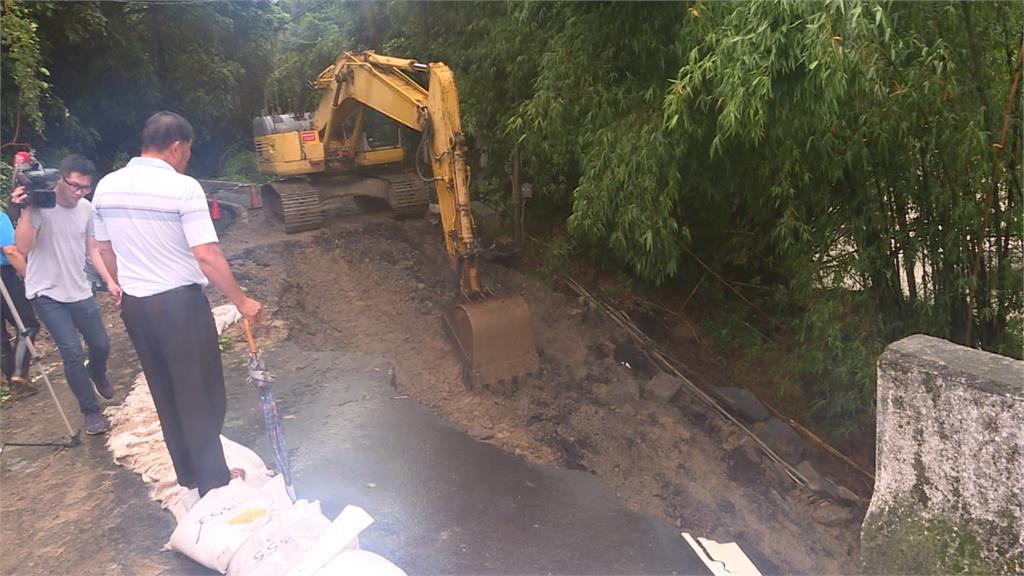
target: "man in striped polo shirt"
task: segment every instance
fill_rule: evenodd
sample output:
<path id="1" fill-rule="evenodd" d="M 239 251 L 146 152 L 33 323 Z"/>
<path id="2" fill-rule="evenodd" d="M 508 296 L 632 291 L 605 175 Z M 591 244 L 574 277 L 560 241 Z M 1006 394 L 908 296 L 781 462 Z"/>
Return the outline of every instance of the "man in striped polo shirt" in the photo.
<path id="1" fill-rule="evenodd" d="M 234 277 L 221 250 L 200 183 L 184 173 L 190 158 L 194 129 L 183 117 L 171 112 L 158 112 L 148 119 L 143 129 L 141 155 L 99 181 L 93 201 L 96 213 L 95 232 L 103 260 L 122 286 L 122 318 L 142 365 L 159 417 L 164 437 L 180 485 L 199 490 L 200 495 L 228 483 L 230 478 L 219 437 L 225 417 L 226 399 L 217 332 L 203 287 L 211 283 L 229 297 L 244 317 L 254 322 L 261 314 L 262 304 L 246 296 Z"/>

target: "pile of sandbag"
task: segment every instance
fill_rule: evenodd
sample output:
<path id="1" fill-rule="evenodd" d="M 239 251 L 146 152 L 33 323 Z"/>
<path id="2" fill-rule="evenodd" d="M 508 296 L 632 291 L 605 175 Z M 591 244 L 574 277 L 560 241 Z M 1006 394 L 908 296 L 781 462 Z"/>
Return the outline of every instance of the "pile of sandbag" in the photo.
<path id="1" fill-rule="evenodd" d="M 169 546 L 209 568 L 231 576 L 262 576 L 403 575 L 403 571 L 381 556 L 359 549 L 358 535 L 374 521 L 362 508 L 348 505 L 333 522 L 323 516 L 318 502 L 301 500 L 293 504 L 287 496 L 282 478 L 278 476 L 259 490 L 238 479 L 221 488 L 211 490 L 190 509 L 171 536 Z"/>
<path id="2" fill-rule="evenodd" d="M 144 374 L 139 374 L 124 402 L 105 410 L 112 428 L 107 445 L 117 463 L 140 474 L 145 482 L 151 485 L 151 496 L 172 512 L 178 524 L 167 545 L 209 568 L 233 576 L 263 576 L 400 575 L 405 573 L 385 558 L 359 548 L 357 535 L 374 520 L 360 507 L 347 506 L 333 522 L 324 516 L 317 501 L 291 501 L 281 475 L 275 475 L 255 452 L 224 437 L 220 436 L 228 468 L 244 470 L 244 475 L 200 498 L 197 491 L 179 486 L 163 438 L 157 414 Z M 214 309 L 218 333 L 240 317 L 231 305 L 232 313 L 223 306 Z"/>

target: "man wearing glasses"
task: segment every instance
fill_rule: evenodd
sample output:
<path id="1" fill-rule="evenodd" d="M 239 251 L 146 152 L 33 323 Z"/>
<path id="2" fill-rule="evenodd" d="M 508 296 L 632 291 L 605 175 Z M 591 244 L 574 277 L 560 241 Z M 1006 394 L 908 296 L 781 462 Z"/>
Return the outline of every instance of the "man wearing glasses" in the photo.
<path id="1" fill-rule="evenodd" d="M 85 272 L 87 254 L 116 302 L 120 302 L 120 288 L 108 272 L 99 254 L 93 226 L 93 207 L 84 197 L 91 192 L 96 170 L 92 162 L 78 155 L 68 155 L 59 166 L 60 178 L 54 188 L 57 204 L 52 208 L 35 207 L 28 204 L 26 191 L 20 186 L 12 192 L 11 201 L 22 206 L 15 233 L 16 247 L 28 260 L 25 288 L 26 296 L 53 338 L 61 354 L 65 376 L 84 416 L 84 429 L 87 434 L 94 435 L 106 433 L 108 426 L 102 415 L 93 387 L 105 398 L 111 399 L 115 392 L 105 373 L 110 346 L 101 314 Z M 87 360 L 78 334 L 84 339 L 89 351 Z"/>

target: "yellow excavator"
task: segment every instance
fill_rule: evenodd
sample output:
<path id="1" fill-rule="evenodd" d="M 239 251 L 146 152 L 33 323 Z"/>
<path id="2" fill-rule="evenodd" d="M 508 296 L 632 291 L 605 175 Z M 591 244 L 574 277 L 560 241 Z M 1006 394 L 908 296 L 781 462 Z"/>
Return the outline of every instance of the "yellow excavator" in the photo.
<path id="1" fill-rule="evenodd" d="M 487 254 L 479 244 L 471 206 L 465 137 L 462 132 L 458 95 L 452 71 L 443 62 L 425 63 L 368 52 L 345 52 L 317 76 L 314 86 L 322 92 L 314 114 L 266 116 L 254 119 L 254 135 L 261 173 L 275 178 L 260 188 L 264 206 L 283 221 L 287 233 L 316 229 L 322 225 L 322 209 L 332 199 L 346 196 L 383 199 L 397 213 L 422 213 L 435 193 L 447 252 L 456 278 L 457 303 L 444 314 L 444 323 L 463 355 L 465 384 L 471 387 L 523 377 L 540 369 L 529 310 L 521 296 L 496 297 L 483 287 L 478 276 L 478 260 Z M 403 167 L 408 161 L 400 125 L 421 133 L 413 162 L 415 169 L 407 172 Z M 408 74 L 426 73 L 426 90 Z"/>

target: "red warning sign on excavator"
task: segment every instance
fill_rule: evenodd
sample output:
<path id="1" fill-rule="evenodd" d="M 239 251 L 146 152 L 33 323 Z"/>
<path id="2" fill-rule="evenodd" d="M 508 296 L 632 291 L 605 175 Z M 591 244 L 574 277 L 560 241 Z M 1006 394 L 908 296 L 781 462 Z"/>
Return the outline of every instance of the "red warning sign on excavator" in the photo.
<path id="1" fill-rule="evenodd" d="M 301 140 L 304 142 L 311 142 L 316 140 L 316 135 L 315 131 L 301 131 Z"/>

